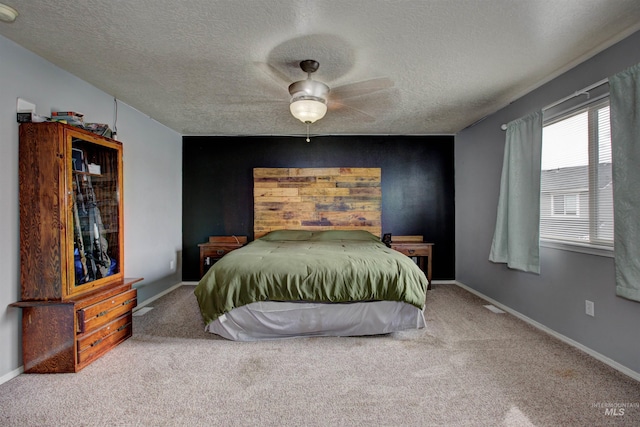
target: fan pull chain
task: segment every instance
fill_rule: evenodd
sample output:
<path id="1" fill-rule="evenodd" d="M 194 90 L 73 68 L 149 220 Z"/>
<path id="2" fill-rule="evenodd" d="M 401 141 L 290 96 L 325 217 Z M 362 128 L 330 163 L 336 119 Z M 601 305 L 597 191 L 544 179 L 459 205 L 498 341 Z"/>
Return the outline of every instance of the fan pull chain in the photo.
<path id="1" fill-rule="evenodd" d="M 310 142 L 309 131 L 309 123 L 306 123 L 307 127 L 307 135 L 306 142 L 310 143 L 308 142 Z"/>

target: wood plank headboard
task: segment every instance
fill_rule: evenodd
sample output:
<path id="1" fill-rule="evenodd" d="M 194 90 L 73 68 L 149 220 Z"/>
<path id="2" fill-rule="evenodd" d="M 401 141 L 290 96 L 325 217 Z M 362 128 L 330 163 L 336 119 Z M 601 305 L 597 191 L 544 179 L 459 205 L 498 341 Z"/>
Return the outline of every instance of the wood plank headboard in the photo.
<path id="1" fill-rule="evenodd" d="M 254 238 L 258 238 L 273 230 L 284 229 L 312 230 L 345 229 L 361 229 L 366 230 L 379 237 L 381 236 L 381 168 L 254 168 Z"/>

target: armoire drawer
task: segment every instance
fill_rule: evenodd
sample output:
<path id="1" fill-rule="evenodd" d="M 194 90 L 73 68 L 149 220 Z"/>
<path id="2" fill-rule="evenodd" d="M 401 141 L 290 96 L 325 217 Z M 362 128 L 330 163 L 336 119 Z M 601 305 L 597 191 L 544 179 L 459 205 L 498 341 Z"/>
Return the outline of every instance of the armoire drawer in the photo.
<path id="1" fill-rule="evenodd" d="M 137 289 L 130 289 L 130 290 L 77 310 L 78 324 L 78 333 L 84 333 L 101 327 L 125 313 L 130 312 L 137 304 Z"/>
<path id="2" fill-rule="evenodd" d="M 132 314 L 131 311 L 103 326 L 97 330 L 79 338 L 77 342 L 77 352 L 78 364 L 83 364 L 98 356 L 109 349 L 132 335 Z"/>

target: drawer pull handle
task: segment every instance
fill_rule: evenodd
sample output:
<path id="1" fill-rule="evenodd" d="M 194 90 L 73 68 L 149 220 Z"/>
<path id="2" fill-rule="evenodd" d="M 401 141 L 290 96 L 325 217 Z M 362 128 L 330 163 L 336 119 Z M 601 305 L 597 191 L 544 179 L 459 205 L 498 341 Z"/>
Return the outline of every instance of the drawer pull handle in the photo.
<path id="1" fill-rule="evenodd" d="M 408 250 L 409 254 L 414 254 L 415 252 L 415 250 L 414 249 L 410 249 Z"/>
<path id="2" fill-rule="evenodd" d="M 116 332 L 119 332 L 126 329 L 128 326 L 128 324 L 127 324 L 120 326 L 117 330 Z"/>
<path id="3" fill-rule="evenodd" d="M 219 249 L 216 251 L 218 255 L 223 255 L 225 252 L 225 250 L 221 249 Z"/>
<path id="4" fill-rule="evenodd" d="M 103 311 L 97 314 L 96 317 L 101 317 L 107 314 L 108 312 L 108 310 L 104 310 L 106 311 Z"/>
<path id="5" fill-rule="evenodd" d="M 101 342 L 102 342 L 102 338 L 101 338 L 97 340 L 91 344 L 91 347 L 93 347 L 97 345 Z"/>
<path id="6" fill-rule="evenodd" d="M 125 306 L 123 305 L 127 305 L 133 302 L 133 301 L 134 300 L 130 299 L 126 301 L 121 305 Z"/>

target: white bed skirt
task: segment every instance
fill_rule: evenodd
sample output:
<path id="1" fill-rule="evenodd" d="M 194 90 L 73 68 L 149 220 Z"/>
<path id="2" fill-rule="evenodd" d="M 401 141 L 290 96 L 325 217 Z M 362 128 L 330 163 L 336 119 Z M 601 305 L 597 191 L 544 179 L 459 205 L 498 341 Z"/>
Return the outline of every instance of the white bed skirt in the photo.
<path id="1" fill-rule="evenodd" d="M 423 311 L 415 306 L 403 302 L 381 301 L 329 304 L 267 301 L 252 303 L 235 309 L 205 326 L 207 331 L 235 341 L 250 341 L 310 336 L 356 336 L 386 334 L 403 330 L 424 328 L 425 324 Z"/>

